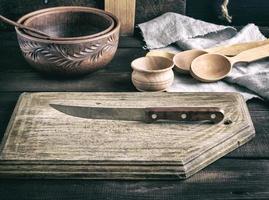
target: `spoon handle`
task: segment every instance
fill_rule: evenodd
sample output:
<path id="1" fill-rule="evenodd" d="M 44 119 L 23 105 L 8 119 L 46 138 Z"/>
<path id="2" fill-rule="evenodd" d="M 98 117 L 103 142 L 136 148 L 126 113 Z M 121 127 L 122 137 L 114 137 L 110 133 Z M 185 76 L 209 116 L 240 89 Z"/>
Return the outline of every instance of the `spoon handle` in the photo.
<path id="1" fill-rule="evenodd" d="M 42 36 L 46 38 L 50 38 L 47 34 L 38 30 L 28 27 L 24 26 L 24 25 L 17 23 L 16 22 L 9 19 L 1 15 L 0 14 L 0 19 L 4 22 L 10 25 L 12 25 L 19 28 L 29 31 L 36 34 L 40 36 Z"/>
<path id="2" fill-rule="evenodd" d="M 228 59 L 233 63 L 233 64 L 239 62 L 251 62 L 268 57 L 269 57 L 269 44 L 254 48 L 253 48 L 249 50 L 243 52 L 234 57 Z"/>
<path id="3" fill-rule="evenodd" d="M 268 44 L 269 44 L 269 39 L 265 39 L 267 40 L 263 40 L 252 42 L 241 43 L 232 45 L 222 46 L 214 47 L 206 50 L 207 52 L 212 53 L 217 53 L 222 55 L 231 56 L 235 56 L 244 51 L 261 46 Z"/>

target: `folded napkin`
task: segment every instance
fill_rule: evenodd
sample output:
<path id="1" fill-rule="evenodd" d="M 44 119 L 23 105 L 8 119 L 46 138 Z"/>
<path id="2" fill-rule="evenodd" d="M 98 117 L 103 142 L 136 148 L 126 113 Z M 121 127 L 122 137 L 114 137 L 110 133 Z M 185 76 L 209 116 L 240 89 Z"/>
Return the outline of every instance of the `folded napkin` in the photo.
<path id="1" fill-rule="evenodd" d="M 261 40 L 266 39 L 260 31 L 258 27 L 253 24 L 248 24 L 238 32 L 235 28 L 228 26 L 217 25 L 174 13 L 168 12 L 150 21 L 138 25 L 142 33 L 148 49 L 160 49 L 172 52 L 177 52 L 189 49 L 204 49 L 216 46 Z M 174 84 L 166 91 L 173 92 L 182 92 L 186 91 L 191 92 L 239 92 L 244 96 L 246 100 L 256 97 L 261 97 L 266 100 L 269 100 L 269 59 L 263 59 L 263 60 L 248 64 L 237 64 L 233 69 L 230 75 L 226 78 L 220 81 L 212 83 L 202 83 L 187 75 L 176 73 Z"/>

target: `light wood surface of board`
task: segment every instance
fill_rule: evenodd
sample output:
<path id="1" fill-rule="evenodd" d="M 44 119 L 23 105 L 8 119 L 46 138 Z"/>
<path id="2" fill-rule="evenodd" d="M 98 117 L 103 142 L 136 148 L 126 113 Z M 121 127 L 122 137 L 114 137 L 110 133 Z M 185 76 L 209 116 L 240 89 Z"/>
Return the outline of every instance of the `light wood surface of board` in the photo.
<path id="1" fill-rule="evenodd" d="M 121 29 L 120 31 L 121 35 L 133 35 L 135 19 L 135 12 L 136 4 L 136 0 L 105 0 L 105 10 L 112 13 L 118 17 L 121 23 Z"/>
<path id="2" fill-rule="evenodd" d="M 244 100 L 240 95 L 233 93 L 63 93 L 48 93 L 25 93 L 20 97 L 4 137 L 0 150 L 0 175 L 8 177 L 78 178 L 109 179 L 170 179 L 187 178 L 221 157 L 247 142 L 254 137 L 254 129 Z M 225 120 L 218 124 L 210 124 L 202 123 L 198 124 L 176 123 L 159 123 L 147 124 L 142 122 L 95 119 L 87 119 L 70 116 L 60 112 L 51 107 L 50 104 L 75 105 L 97 107 L 155 107 L 169 106 L 196 107 L 219 107 L 225 112 Z M 232 124 L 225 124 L 226 120 L 231 120 Z"/>

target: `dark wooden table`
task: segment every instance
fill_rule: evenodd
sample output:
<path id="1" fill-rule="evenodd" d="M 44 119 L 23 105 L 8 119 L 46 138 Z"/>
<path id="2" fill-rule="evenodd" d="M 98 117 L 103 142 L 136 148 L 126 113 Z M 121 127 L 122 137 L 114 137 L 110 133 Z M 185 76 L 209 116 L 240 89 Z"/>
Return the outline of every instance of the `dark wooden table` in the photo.
<path id="1" fill-rule="evenodd" d="M 0 179 L 0 200 L 21 199 L 34 200 L 79 199 L 162 199 L 269 199 L 269 104 L 259 100 L 252 100 L 247 103 L 256 129 L 256 137 L 252 141 L 209 166 L 190 178 L 184 181 L 105 181 L 101 180 L 97 181 L 91 180 L 28 180 Z M 121 38 L 120 42 L 120 46 L 114 59 L 107 68 L 81 78 L 73 80 L 69 80 L 42 76 L 31 68 L 24 60 L 21 54 L 17 43 L 15 34 L 12 32 L 1 32 L 0 37 L 0 139 L 2 137 L 18 97 L 21 93 L 27 91 L 31 92 L 44 91 L 83 91 L 88 92 L 95 91 L 111 91 L 116 92 L 131 91 L 135 91 L 130 79 L 131 68 L 130 63 L 134 58 L 142 56 L 146 53 L 142 48 L 142 42 L 136 39 L 128 37 Z"/>

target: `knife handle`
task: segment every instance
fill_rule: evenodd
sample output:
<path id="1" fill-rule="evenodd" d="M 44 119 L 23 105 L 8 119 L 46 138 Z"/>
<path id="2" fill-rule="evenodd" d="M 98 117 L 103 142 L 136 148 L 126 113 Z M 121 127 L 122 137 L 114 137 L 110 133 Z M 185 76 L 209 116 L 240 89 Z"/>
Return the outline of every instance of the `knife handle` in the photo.
<path id="1" fill-rule="evenodd" d="M 150 107 L 145 109 L 145 118 L 147 123 L 152 123 L 159 120 L 180 121 L 210 121 L 214 123 L 218 123 L 222 121 L 224 118 L 224 113 L 220 108 L 214 107 Z"/>

